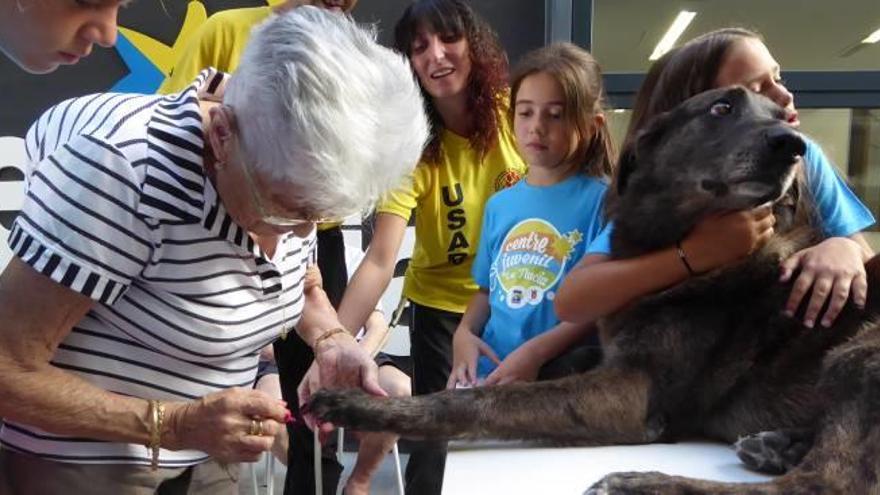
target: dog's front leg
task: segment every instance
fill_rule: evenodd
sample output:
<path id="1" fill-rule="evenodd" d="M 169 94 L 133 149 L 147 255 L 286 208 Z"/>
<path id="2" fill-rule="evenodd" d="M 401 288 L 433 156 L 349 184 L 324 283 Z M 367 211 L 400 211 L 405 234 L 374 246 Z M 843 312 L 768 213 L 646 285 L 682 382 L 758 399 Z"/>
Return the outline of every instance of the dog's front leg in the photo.
<path id="1" fill-rule="evenodd" d="M 556 443 L 577 444 L 645 443 L 655 440 L 662 434 L 663 422 L 646 418 L 650 378 L 639 370 L 601 368 L 581 375 L 550 381 L 449 391 L 409 398 L 377 398 L 354 390 L 320 391 L 309 406 L 309 412 L 326 421 L 363 431 L 391 431 L 408 437 L 437 439 L 476 438 L 545 440 Z"/>

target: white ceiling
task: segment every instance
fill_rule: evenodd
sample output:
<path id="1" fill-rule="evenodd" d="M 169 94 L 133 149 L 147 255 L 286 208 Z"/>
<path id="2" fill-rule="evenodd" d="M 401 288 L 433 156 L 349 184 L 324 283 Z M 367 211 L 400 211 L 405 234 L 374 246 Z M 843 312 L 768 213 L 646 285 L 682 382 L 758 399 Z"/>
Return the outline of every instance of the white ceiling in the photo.
<path id="1" fill-rule="evenodd" d="M 680 43 L 715 28 L 735 26 L 750 28 L 762 34 L 771 51 L 784 70 L 880 70 L 880 43 L 864 46 L 859 42 L 880 27 L 880 0 L 594 0 L 593 31 L 593 52 L 602 65 L 605 72 L 644 72 L 649 64 L 648 56 L 680 10 L 697 11 L 697 16 L 680 38 Z"/>

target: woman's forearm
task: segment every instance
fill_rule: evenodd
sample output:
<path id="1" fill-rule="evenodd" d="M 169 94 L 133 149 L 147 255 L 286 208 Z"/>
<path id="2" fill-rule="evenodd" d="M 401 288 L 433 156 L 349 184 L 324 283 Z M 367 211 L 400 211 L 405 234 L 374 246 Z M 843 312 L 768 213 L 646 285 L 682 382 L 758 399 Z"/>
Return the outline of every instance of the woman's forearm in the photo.
<path id="1" fill-rule="evenodd" d="M 374 309 L 369 316 L 364 326 L 365 332 L 360 344 L 371 356 L 375 356 L 386 339 L 390 331 L 384 315 L 381 311 Z"/>
<path id="2" fill-rule="evenodd" d="M 14 257 L 0 276 L 0 419 L 32 425 L 51 433 L 111 441 L 147 443 L 149 434 L 146 422 L 148 401 L 123 396 L 100 389 L 75 375 L 49 364 L 59 345 L 76 322 L 80 321 L 92 306 L 92 301 L 56 283 Z"/>
<path id="3" fill-rule="evenodd" d="M 53 434 L 68 435 L 106 441 L 147 444 L 150 436 L 149 405 L 146 400 L 123 396 L 103 390 L 67 372 L 47 364 L 27 369 L 21 368 L 0 357 L 0 395 L 3 399 L 0 403 L 0 416 L 9 421 L 31 425 Z M 168 425 L 163 430 L 167 438 Z"/>
<path id="4" fill-rule="evenodd" d="M 390 213 L 379 213 L 376 218 L 373 238 L 363 260 L 351 278 L 339 307 L 339 319 L 346 328 L 354 333 L 363 326 L 389 284 L 393 276 L 398 254 L 407 226 L 407 219 Z"/>
<path id="5" fill-rule="evenodd" d="M 318 286 L 314 286 L 303 291 L 304 303 L 302 315 L 296 326 L 296 332 L 310 347 L 314 347 L 314 343 L 325 331 L 340 327 L 341 325 L 337 314 L 323 289 Z"/>
<path id="6" fill-rule="evenodd" d="M 367 256 L 361 264 L 349 282 L 339 308 L 339 318 L 343 325 L 353 333 L 363 327 L 370 315 L 375 309 L 377 304 L 388 285 L 393 275 L 394 268 L 393 264 L 388 264 L 371 260 Z"/>

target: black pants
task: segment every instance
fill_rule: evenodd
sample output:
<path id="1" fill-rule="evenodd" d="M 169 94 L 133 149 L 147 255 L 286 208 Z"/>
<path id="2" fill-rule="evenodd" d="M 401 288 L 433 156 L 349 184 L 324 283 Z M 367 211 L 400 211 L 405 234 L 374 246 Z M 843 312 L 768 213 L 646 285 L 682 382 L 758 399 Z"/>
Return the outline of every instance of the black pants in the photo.
<path id="1" fill-rule="evenodd" d="M 296 423 L 287 426 L 289 437 L 288 464 L 284 490 L 284 495 L 313 495 L 315 492 L 313 451 L 313 432 L 303 423 L 299 410 L 297 388 L 314 359 L 313 351 L 295 332 L 291 332 L 285 340 L 277 340 L 274 345 L 275 358 L 278 365 L 282 396 L 297 419 Z M 318 231 L 318 264 L 323 280 L 323 287 L 334 307 L 340 303 L 347 281 L 347 274 L 343 238 L 341 228 L 337 227 L 332 229 Z M 332 435 L 322 449 L 322 479 L 323 491 L 325 495 L 335 495 L 343 468 L 336 459 L 336 435 Z"/>
<path id="2" fill-rule="evenodd" d="M 410 328 L 411 354 L 413 362 L 412 385 L 413 395 L 421 395 L 444 390 L 451 370 L 452 360 L 452 336 L 463 315 L 424 306 L 411 302 L 412 317 Z M 405 474 L 406 490 L 407 495 L 437 495 L 441 493 L 446 457 L 447 443 L 434 441 L 413 442 Z"/>

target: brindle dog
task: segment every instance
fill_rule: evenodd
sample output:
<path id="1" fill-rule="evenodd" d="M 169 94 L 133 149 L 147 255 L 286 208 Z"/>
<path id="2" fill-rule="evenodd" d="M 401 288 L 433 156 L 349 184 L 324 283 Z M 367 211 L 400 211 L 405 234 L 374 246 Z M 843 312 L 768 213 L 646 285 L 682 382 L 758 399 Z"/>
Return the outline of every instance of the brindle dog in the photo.
<path id="1" fill-rule="evenodd" d="M 704 215 L 774 202 L 776 234 L 763 248 L 734 266 L 707 273 L 640 300 L 600 323 L 605 355 L 600 367 L 584 374 L 553 381 L 451 391 L 410 398 L 380 399 L 354 391 L 322 391 L 310 403 L 310 412 L 325 420 L 359 430 L 392 431 L 409 437 L 531 439 L 563 444 L 636 444 L 702 436 L 738 444 L 740 457 L 755 468 L 786 473 L 766 483 L 748 484 L 710 482 L 654 473 L 621 473 L 608 475 L 587 491 L 591 494 L 880 493 L 880 332 L 868 320 L 880 306 L 880 298 L 871 290 L 865 311 L 848 304 L 831 329 L 809 329 L 780 313 L 792 285 L 778 283 L 780 259 L 823 239 L 812 225 L 796 169 L 806 144 L 784 121 L 782 108 L 738 86 L 702 93 L 654 120 L 621 161 L 612 249 L 614 257 L 631 257 L 677 243 Z M 870 290 L 878 286 L 878 257 L 867 264 Z"/>

